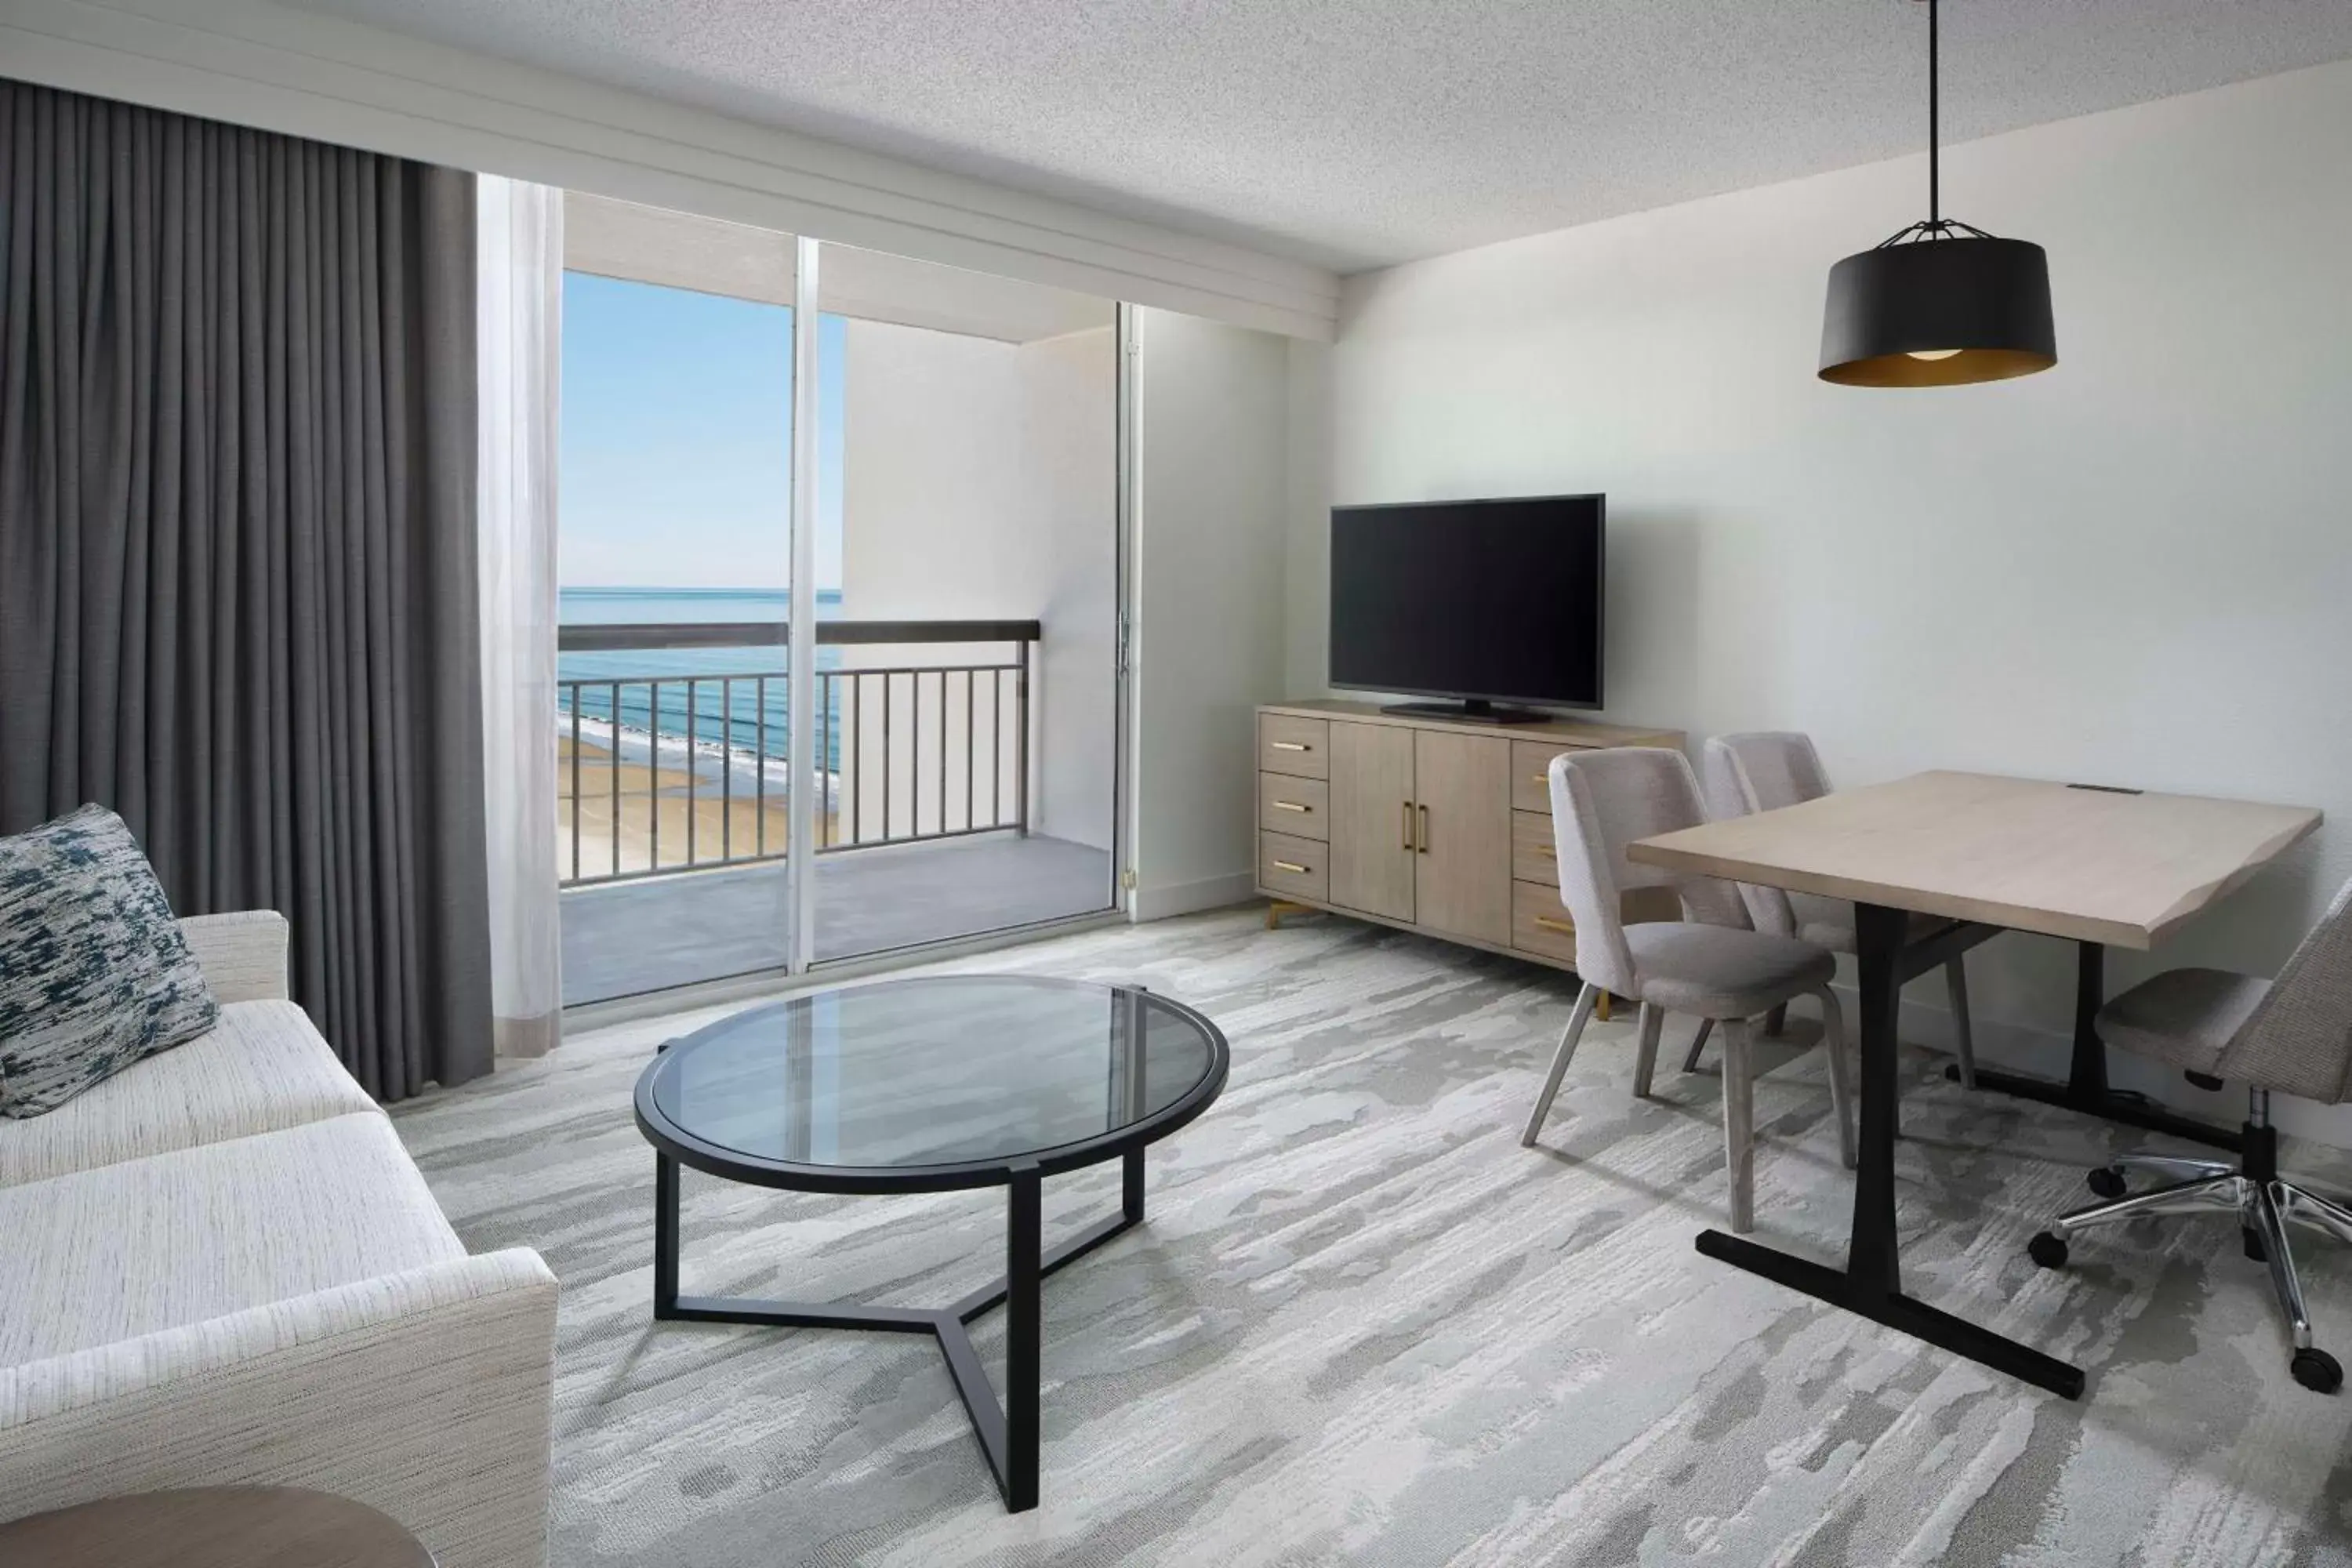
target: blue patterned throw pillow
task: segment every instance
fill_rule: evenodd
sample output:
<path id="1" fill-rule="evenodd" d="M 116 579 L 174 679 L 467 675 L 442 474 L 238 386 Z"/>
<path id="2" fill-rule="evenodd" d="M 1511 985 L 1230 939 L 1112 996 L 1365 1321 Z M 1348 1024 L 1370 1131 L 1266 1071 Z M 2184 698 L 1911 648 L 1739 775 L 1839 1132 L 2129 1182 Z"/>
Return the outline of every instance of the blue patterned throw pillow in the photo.
<path id="1" fill-rule="evenodd" d="M 21 835 L 0 838 L 0 1115 L 21 1118 L 45 1113 L 142 1058 L 200 1036 L 214 1026 L 219 1012 L 150 865 L 124 822 L 111 811 L 92 804 Z"/>

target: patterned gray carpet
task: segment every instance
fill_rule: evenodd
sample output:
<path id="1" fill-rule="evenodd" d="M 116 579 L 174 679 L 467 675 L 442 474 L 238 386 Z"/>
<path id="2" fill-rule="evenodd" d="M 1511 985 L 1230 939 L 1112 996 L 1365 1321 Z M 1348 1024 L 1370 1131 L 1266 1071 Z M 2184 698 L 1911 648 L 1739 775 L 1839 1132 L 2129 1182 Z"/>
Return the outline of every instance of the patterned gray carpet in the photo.
<path id="1" fill-rule="evenodd" d="M 1900 1169 L 1908 1289 L 2088 1366 L 2088 1400 L 2058 1401 L 1695 1255 L 1692 1234 L 1719 1219 L 1724 1194 L 1715 1077 L 1663 1070 L 1655 1100 L 1632 1100 L 1630 1019 L 1591 1031 L 1538 1152 L 1517 1136 L 1570 998 L 1560 975 L 1332 919 L 1299 920 L 1273 935 L 1244 910 L 1067 938 L 960 966 L 1138 980 L 1202 1007 L 1234 1042 L 1230 1087 L 1203 1120 L 1153 1152 L 1150 1223 L 1046 1284 L 1044 1506 L 1006 1516 L 929 1339 L 650 1322 L 652 1156 L 629 1121 L 629 1089 L 653 1043 L 716 1012 L 576 1037 L 551 1058 L 402 1109 L 397 1124 L 472 1247 L 535 1246 L 563 1280 L 555 1442 L 554 1562 L 562 1565 L 1372 1564 L 2352 1564 L 2352 1405 L 2293 1385 L 2263 1275 L 2218 1217 L 2086 1237 L 2064 1276 L 2033 1269 L 2021 1247 L 2045 1214 L 2081 1201 L 2083 1168 L 2134 1135 L 1944 1084 L 1926 1055 L 1912 1060 Z M 1001 1195 L 832 1199 L 736 1187 L 686 1173 L 687 1290 L 940 1304 L 992 1276 L 1003 1242 Z M 1851 1201 L 1812 1058 L 1781 1051 L 1758 1093 L 1759 1237 L 1837 1258 Z M 2304 1250 L 2322 1340 L 2352 1360 L 2352 1268 L 2315 1241 Z M 1048 1184 L 1048 1237 L 1116 1205 L 1115 1167 Z M 1677 1062 L 1689 1026 L 1675 1021 L 1664 1055 Z"/>

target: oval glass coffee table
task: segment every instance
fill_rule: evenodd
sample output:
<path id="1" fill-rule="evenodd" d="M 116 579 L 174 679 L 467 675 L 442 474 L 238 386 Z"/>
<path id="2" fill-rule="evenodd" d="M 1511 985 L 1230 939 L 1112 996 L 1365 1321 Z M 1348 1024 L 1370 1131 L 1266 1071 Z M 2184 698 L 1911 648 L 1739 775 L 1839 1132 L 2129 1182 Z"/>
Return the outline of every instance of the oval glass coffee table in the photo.
<path id="1" fill-rule="evenodd" d="M 1034 1509 L 1038 1496 L 1041 1280 L 1144 1219 L 1144 1148 L 1191 1122 L 1216 1099 L 1229 1073 L 1229 1046 L 1217 1027 L 1195 1010 L 1144 990 L 1019 975 L 958 975 L 885 981 L 818 992 L 737 1015 L 666 1045 L 635 1086 L 635 1122 L 656 1149 L 655 1319 L 935 1334 L 1009 1510 Z M 730 1180 L 779 1189 L 857 1194 L 914 1194 L 1003 1185 L 1010 1190 L 1006 1277 L 941 1310 L 679 1295 L 679 1164 Z M 1049 1249 L 1043 1247 L 1039 1203 L 1044 1177 L 1115 1160 L 1124 1163 L 1121 1211 Z M 1006 1391 L 1000 1407 L 969 1335 L 968 1324 L 1001 1304 L 1007 1310 Z"/>

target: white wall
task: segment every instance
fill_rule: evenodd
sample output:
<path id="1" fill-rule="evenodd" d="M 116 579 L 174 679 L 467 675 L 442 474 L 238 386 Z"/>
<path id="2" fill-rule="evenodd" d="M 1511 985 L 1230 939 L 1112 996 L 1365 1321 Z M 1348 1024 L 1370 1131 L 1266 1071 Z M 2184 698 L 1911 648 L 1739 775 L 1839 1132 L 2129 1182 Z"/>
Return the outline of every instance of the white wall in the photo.
<path id="1" fill-rule="evenodd" d="M 845 323 L 843 611 L 855 619 L 1038 618 L 1044 636 L 1032 678 L 1032 825 L 1038 832 L 1108 849 L 1115 818 L 1116 362 L 1109 327 L 1023 344 L 857 319 Z M 904 728 L 894 731 L 893 818 L 900 830 L 918 814 L 926 832 L 942 826 L 937 773 L 913 773 Z M 842 667 L 996 661 L 1011 658 L 1007 646 L 843 648 Z M 949 687 L 947 826 L 964 823 L 965 706 L 960 677 Z M 990 689 L 978 689 L 980 816 L 990 816 Z M 878 837 L 879 768 L 845 784 L 858 792 L 860 835 Z M 936 756 L 937 687 L 923 679 L 920 716 L 927 761 Z M 879 723 L 846 755 L 879 762 Z M 1015 755 L 1008 738 L 1002 754 L 1002 786 L 1010 809 Z M 897 721 L 906 723 L 916 681 L 898 680 Z M 878 718 L 878 680 L 868 680 L 867 708 Z"/>
<path id="2" fill-rule="evenodd" d="M 1255 882 L 1255 705 L 1284 696 L 1283 584 L 1287 547 L 1289 350 L 1283 339 L 1170 312 L 1140 311 L 1136 420 L 1137 583 L 1136 674 L 1137 919 L 1150 919 L 1247 899 Z"/>
<path id="3" fill-rule="evenodd" d="M 1784 727 L 1811 731 L 1839 782 L 1861 784 L 1937 765 L 2312 805 L 2352 821 L 2352 65 L 2347 62 L 1954 147 L 1943 173 L 1947 213 L 2049 249 L 2061 363 L 2039 377 L 1973 387 L 1892 392 L 1828 386 L 1813 377 L 1827 267 L 1923 214 L 1924 157 L 1856 169 L 1505 244 L 1350 280 L 1328 367 L 1328 468 L 1311 420 L 1295 443 L 1287 669 L 1296 687 L 1322 689 L 1326 503 L 1596 489 L 1610 495 L 1609 718 L 1710 731 Z M 2334 825 L 2156 956 L 2111 959 L 2111 987 L 2167 963 L 2205 962 L 2269 971 L 2352 868 L 2352 833 Z M 2053 1035 L 2067 1028 L 2072 956 L 2057 942 L 2005 935 L 1970 958 L 1977 1016 L 1992 1037 L 2053 1063 Z M 1303 348 L 1292 385 L 1310 406 L 1325 369 Z"/>

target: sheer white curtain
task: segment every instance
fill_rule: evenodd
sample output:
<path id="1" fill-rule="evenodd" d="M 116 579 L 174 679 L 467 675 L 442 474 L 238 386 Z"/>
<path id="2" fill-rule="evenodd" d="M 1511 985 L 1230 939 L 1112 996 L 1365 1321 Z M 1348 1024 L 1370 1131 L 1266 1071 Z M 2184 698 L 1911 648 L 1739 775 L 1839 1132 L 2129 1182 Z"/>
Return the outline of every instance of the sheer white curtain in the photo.
<path id="1" fill-rule="evenodd" d="M 561 356 L 562 191 L 488 175 L 480 176 L 478 209 L 479 432 L 480 601 L 487 810 L 496 1048 L 500 1056 L 543 1055 L 559 1038 L 562 998 L 558 885 L 556 641 L 556 475 Z"/>

